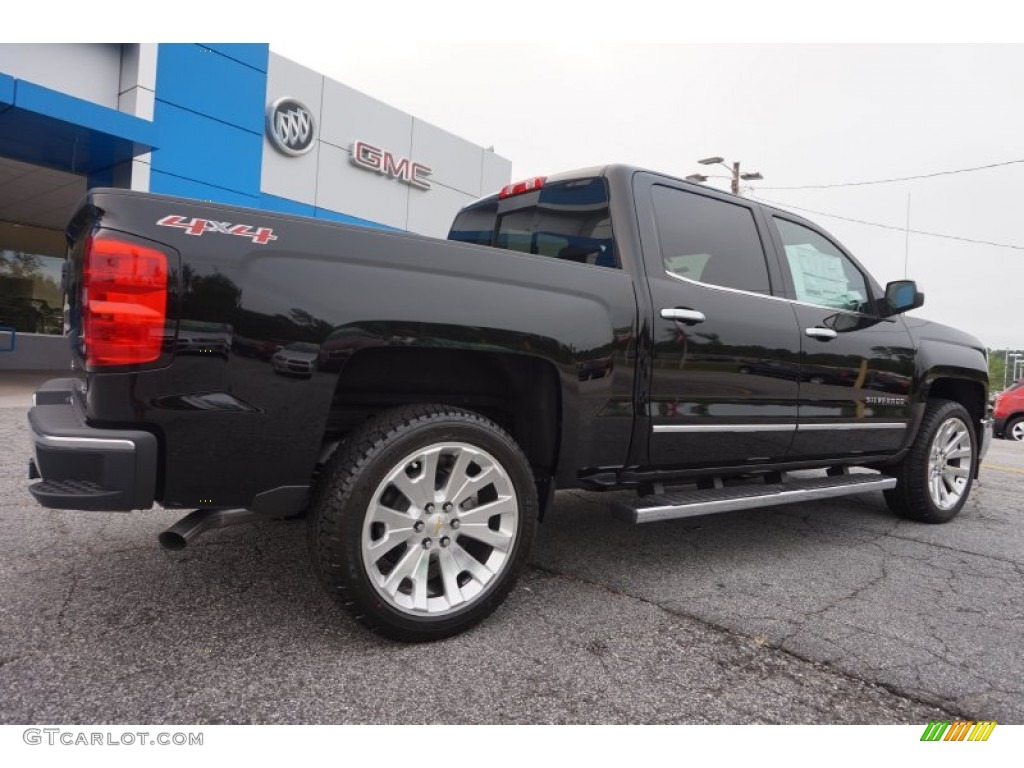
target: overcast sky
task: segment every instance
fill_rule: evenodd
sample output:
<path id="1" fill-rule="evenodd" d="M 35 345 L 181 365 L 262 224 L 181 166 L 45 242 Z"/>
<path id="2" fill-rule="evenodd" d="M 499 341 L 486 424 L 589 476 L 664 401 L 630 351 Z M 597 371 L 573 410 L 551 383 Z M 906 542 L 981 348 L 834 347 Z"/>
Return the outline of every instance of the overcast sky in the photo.
<path id="1" fill-rule="evenodd" d="M 13 4 L 0 34 L 11 41 L 92 40 L 187 41 L 197 39 L 269 42 L 278 53 L 512 159 L 515 179 L 615 161 L 631 163 L 681 176 L 705 169 L 696 160 L 717 154 L 764 175 L 752 193 L 767 201 L 896 227 L 895 232 L 798 210 L 834 233 L 882 283 L 904 277 L 904 260 L 928 298 L 919 315 L 967 329 L 991 347 L 1024 348 L 1024 326 L 1018 310 L 1024 281 L 1024 218 L 1020 210 L 1024 162 L 982 171 L 898 183 L 825 189 L 770 189 L 886 179 L 1024 160 L 1024 41 L 1014 4 L 999 0 L 931 0 L 925 3 L 860 0 L 854 7 L 811 0 L 717 0 L 713 3 L 673 3 L 662 0 L 520 0 L 485 3 L 475 0 L 375 0 L 372 4 L 336 3 L 320 8 L 275 0 L 250 0 L 243 6 L 206 0 L 176 0 L 173 6 L 141 5 L 135 0 L 93 0 L 83 16 L 79 0 L 51 0 L 45 5 Z M 1017 246 L 1000 248 L 906 233 L 908 193 L 911 229 Z M 938 40 L 1011 40 L 1011 44 L 931 45 Z M 887 46 L 856 44 L 858 40 L 885 41 Z"/>
<path id="2" fill-rule="evenodd" d="M 838 184 L 920 175 L 1024 159 L 1024 45 L 730 45 L 601 43 L 394 45 L 276 41 L 270 36 L 272 50 L 510 158 L 515 179 L 611 162 L 631 163 L 682 177 L 703 170 L 695 161 L 716 154 L 765 176 L 749 194 L 772 202 L 897 227 L 892 231 L 802 211 L 833 234 L 883 283 L 906 276 L 916 279 L 928 298 L 919 315 L 967 329 L 991 347 L 1024 347 L 1024 323 L 1019 312 L 1024 281 L 1024 216 L 1021 212 L 1024 162 L 994 169 L 905 182 L 829 189 L 771 189 L 775 187 Z M 1019 246 L 1017 250 L 904 233 L 909 195 L 910 229 Z M 708 182 L 727 189 L 726 178 Z"/>

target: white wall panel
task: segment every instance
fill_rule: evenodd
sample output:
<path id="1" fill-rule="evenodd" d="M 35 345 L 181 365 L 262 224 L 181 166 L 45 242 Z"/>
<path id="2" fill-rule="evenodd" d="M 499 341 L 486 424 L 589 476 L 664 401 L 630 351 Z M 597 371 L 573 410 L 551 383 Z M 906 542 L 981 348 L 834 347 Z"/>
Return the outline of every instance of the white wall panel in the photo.
<path id="1" fill-rule="evenodd" d="M 318 140 L 307 154 L 295 157 L 283 154 L 272 145 L 264 129 L 261 177 L 261 192 L 315 206 L 320 149 Z M 317 137 L 322 136 L 322 101 L 324 77 L 314 71 L 275 54 L 271 53 L 268 68 L 267 92 L 264 108 L 279 98 L 290 97 L 302 102 L 311 112 L 316 122 Z"/>
<path id="2" fill-rule="evenodd" d="M 407 209 L 411 188 L 406 185 L 358 167 L 351 163 L 348 151 L 323 142 L 320 148 L 320 165 L 316 206 L 403 229 L 407 229 Z"/>
<path id="3" fill-rule="evenodd" d="M 428 191 L 411 190 L 409 205 L 408 229 L 414 232 L 440 238 L 447 237 L 450 226 L 458 210 L 477 197 L 440 186 L 435 186 Z"/>
<path id="4" fill-rule="evenodd" d="M 457 210 L 471 200 L 500 188 L 509 182 L 511 162 L 472 143 L 273 53 L 270 56 L 266 104 L 283 97 L 297 98 L 317 116 L 317 143 L 313 150 L 299 158 L 283 155 L 264 137 L 261 189 L 264 193 L 415 232 L 444 237 Z M 359 139 L 399 158 L 406 158 L 432 167 L 431 190 L 420 190 L 398 180 L 355 166 L 351 161 L 351 146 Z"/>
<path id="5" fill-rule="evenodd" d="M 481 190 L 480 196 L 486 196 L 497 192 L 511 181 L 511 161 L 491 151 L 485 151 L 483 154 Z"/>
<path id="6" fill-rule="evenodd" d="M 118 109 L 118 98 L 121 73 L 121 44 L 96 44 L 0 44 L 0 72 L 112 109 Z"/>
<path id="7" fill-rule="evenodd" d="M 324 84 L 323 125 L 321 131 L 321 140 L 350 151 L 353 141 L 362 140 L 397 155 L 408 156 L 411 150 L 412 119 L 410 115 L 340 83 L 327 79 Z"/>
<path id="8" fill-rule="evenodd" d="M 480 195 L 481 165 L 484 150 L 480 147 L 418 119 L 413 119 L 412 160 L 431 166 L 432 172 L 431 181 L 476 197 Z"/>

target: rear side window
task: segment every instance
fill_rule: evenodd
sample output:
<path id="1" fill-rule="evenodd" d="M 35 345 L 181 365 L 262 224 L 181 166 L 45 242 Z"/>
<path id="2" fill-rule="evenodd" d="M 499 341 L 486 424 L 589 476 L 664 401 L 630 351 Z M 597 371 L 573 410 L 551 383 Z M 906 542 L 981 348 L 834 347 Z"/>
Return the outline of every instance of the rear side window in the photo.
<path id="1" fill-rule="evenodd" d="M 551 183 L 538 190 L 498 200 L 492 200 L 465 210 L 458 215 L 449 234 L 451 240 L 546 256 L 590 265 L 619 268 L 612 233 L 607 189 L 603 177 Z"/>
<path id="2" fill-rule="evenodd" d="M 764 251 L 751 210 L 743 206 L 664 186 L 657 185 L 652 189 L 660 247 L 665 270 L 676 276 L 715 285 L 763 294 L 771 294 L 771 287 Z"/>

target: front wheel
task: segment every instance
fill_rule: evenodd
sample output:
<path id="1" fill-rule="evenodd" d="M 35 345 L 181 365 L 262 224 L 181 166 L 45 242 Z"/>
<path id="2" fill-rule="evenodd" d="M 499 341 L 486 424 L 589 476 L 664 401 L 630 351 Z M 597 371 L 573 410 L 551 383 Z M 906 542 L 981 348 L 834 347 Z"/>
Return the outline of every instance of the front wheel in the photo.
<path id="1" fill-rule="evenodd" d="M 526 564 L 537 521 L 538 506 L 535 483 L 526 458 L 511 437 L 495 423 L 475 413 L 440 405 L 413 405 L 383 413 L 349 436 L 330 462 L 310 518 L 310 544 L 314 568 L 328 592 L 368 628 L 395 639 L 414 642 L 436 640 L 462 632 L 489 615 L 506 597 Z"/>
<path id="2" fill-rule="evenodd" d="M 1004 436 L 1008 439 L 1016 441 L 1024 441 L 1024 417 L 1017 416 L 1006 425 L 1004 432 Z"/>
<path id="3" fill-rule="evenodd" d="M 887 503 L 894 512 L 905 518 L 928 523 L 944 523 L 954 519 L 966 502 L 973 482 L 976 439 L 971 417 L 962 405 L 954 401 L 932 399 L 928 405 L 916 438 L 908 454 L 896 469 L 897 487 L 884 492 Z"/>

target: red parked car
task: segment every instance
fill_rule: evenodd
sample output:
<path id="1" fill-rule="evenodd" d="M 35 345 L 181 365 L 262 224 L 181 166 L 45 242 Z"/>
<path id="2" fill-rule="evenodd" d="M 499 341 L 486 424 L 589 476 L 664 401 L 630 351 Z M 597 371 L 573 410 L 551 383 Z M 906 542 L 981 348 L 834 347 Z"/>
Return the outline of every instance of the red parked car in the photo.
<path id="1" fill-rule="evenodd" d="M 1024 441 L 1024 379 L 1015 382 L 1006 390 L 996 397 L 994 408 L 994 436 L 1019 441 Z"/>

